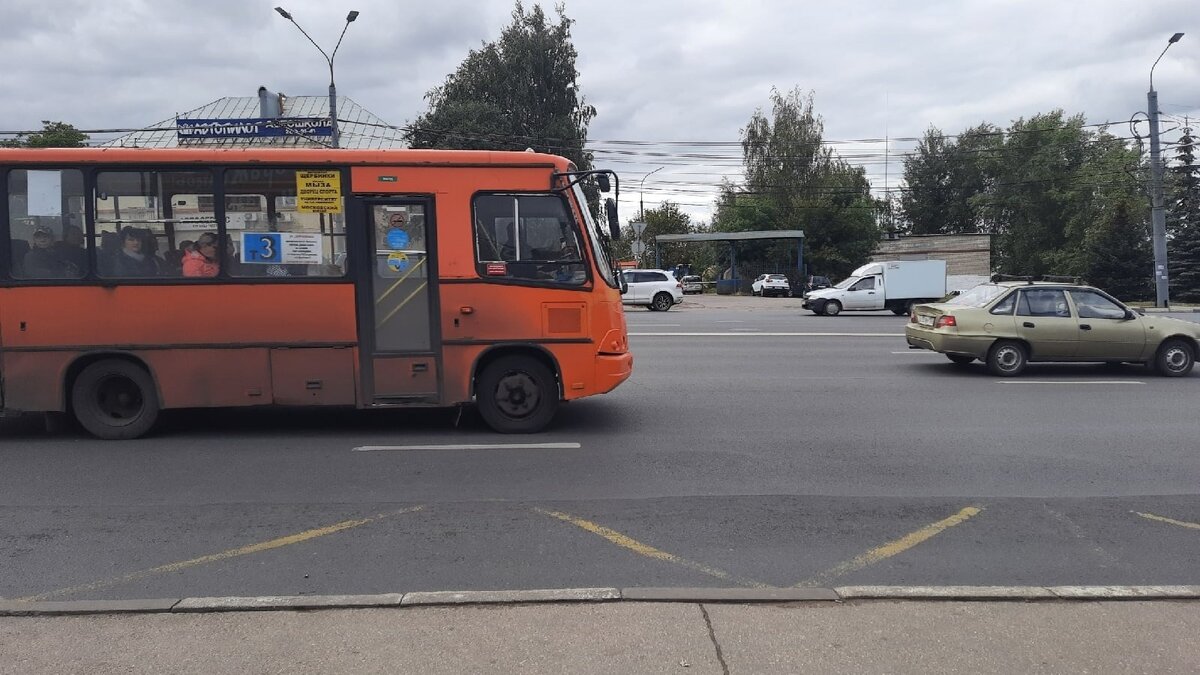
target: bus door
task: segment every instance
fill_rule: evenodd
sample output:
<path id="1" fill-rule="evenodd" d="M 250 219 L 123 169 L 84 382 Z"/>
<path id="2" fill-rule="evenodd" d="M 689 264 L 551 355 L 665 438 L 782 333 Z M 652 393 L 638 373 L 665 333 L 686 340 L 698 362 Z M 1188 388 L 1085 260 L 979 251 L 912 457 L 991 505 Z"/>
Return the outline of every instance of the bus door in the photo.
<path id="1" fill-rule="evenodd" d="M 362 380 L 368 403 L 438 402 L 440 391 L 440 350 L 432 199 L 406 198 L 402 199 L 365 199 L 358 211 L 365 218 L 366 248 L 372 254 L 358 257 L 368 268 L 358 275 L 357 297 L 362 364 Z"/>

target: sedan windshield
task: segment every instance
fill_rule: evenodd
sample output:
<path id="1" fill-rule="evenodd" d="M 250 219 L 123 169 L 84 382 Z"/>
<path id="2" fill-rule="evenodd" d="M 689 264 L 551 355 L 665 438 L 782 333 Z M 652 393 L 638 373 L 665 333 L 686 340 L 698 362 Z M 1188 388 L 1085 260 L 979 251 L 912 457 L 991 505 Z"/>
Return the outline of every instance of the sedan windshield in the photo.
<path id="1" fill-rule="evenodd" d="M 981 284 L 947 301 L 947 304 L 974 307 L 983 307 L 1004 292 L 1006 288 L 992 284 Z"/>

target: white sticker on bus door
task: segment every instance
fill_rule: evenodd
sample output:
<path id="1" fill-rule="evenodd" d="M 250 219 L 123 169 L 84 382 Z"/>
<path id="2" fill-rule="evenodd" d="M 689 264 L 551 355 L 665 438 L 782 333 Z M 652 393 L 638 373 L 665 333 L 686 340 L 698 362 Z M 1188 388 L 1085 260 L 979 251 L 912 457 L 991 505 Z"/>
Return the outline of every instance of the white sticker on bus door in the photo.
<path id="1" fill-rule="evenodd" d="M 27 173 L 28 205 L 28 216 L 62 216 L 62 187 L 61 172 L 57 171 L 31 171 Z"/>

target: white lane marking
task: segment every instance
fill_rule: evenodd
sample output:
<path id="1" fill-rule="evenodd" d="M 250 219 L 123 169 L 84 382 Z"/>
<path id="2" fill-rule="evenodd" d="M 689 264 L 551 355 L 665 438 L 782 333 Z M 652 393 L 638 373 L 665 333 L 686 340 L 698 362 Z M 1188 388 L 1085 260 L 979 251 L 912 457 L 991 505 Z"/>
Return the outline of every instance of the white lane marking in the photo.
<path id="1" fill-rule="evenodd" d="M 1141 381 L 1132 381 L 1128 380 L 1114 381 L 1093 380 L 1083 381 L 1049 381 L 1027 380 L 1001 380 L 994 382 L 998 384 L 1037 385 L 1043 384 L 1046 385 L 1143 385 L 1147 383 Z"/>
<path id="2" fill-rule="evenodd" d="M 718 323 L 744 323 L 744 321 L 742 320 L 719 320 L 715 322 Z"/>
<path id="3" fill-rule="evenodd" d="M 940 355 L 940 353 L 923 349 L 921 350 L 893 351 L 890 353 L 894 354 L 910 354 L 933 355 Z"/>
<path id="4" fill-rule="evenodd" d="M 656 324 L 648 323 L 644 324 L 633 322 L 629 322 L 634 326 L 638 328 L 652 328 L 675 327 L 680 327 L 682 324 Z"/>
<path id="5" fill-rule="evenodd" d="M 512 444 L 456 444 L 434 445 L 384 446 L 362 446 L 354 447 L 351 451 L 358 452 L 389 451 L 424 451 L 447 450 L 510 450 L 514 449 L 533 450 L 557 450 L 580 449 L 581 443 L 514 443 Z"/>
<path id="6" fill-rule="evenodd" d="M 904 337 L 904 333 L 842 333 L 820 332 L 760 332 L 752 333 L 724 332 L 720 333 L 712 332 L 647 332 L 643 333 L 629 333 L 628 336 L 669 337 L 764 337 L 885 337 L 891 338 Z"/>

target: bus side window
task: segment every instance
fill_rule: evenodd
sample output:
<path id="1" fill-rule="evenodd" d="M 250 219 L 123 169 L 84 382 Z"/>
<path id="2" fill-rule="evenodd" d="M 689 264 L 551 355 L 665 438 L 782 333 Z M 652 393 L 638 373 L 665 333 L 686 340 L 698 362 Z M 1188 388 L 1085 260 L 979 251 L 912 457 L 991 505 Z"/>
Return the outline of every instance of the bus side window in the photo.
<path id="1" fill-rule="evenodd" d="M 504 195 L 478 195 L 474 202 L 475 243 L 477 272 L 483 277 L 521 279 L 579 287 L 587 282 L 587 266 L 580 254 L 578 227 L 561 196 L 550 194 L 532 194 Z"/>
<path id="2" fill-rule="evenodd" d="M 83 233 L 84 213 L 83 180 L 81 171 L 72 169 L 34 170 L 17 170 L 9 171 L 7 184 L 10 225 L 11 274 L 14 278 L 35 280 L 50 279 L 80 279 L 87 273 L 87 256 Z"/>

